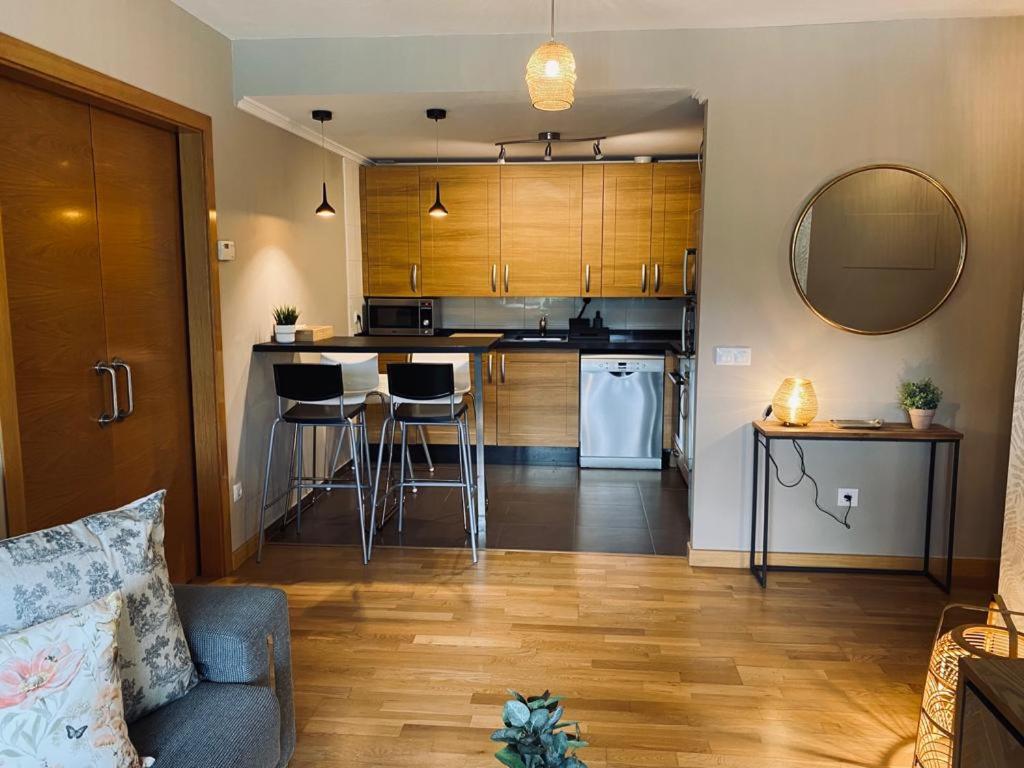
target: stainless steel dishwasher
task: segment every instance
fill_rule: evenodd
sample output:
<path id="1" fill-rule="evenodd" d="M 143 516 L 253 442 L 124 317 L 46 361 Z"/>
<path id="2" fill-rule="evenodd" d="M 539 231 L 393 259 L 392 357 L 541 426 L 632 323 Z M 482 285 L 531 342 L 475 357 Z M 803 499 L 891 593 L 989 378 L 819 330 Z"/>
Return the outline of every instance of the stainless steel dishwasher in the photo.
<path id="1" fill-rule="evenodd" d="M 580 467 L 660 469 L 662 465 L 664 386 L 664 357 L 652 355 L 593 355 L 583 354 L 580 363 Z"/>

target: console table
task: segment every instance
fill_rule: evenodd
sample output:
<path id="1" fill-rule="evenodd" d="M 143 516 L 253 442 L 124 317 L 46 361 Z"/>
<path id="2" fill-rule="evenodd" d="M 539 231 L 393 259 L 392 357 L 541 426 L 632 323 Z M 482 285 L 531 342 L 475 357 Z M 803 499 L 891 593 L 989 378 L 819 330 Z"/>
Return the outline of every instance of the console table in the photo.
<path id="1" fill-rule="evenodd" d="M 946 592 L 950 591 L 952 576 L 954 533 L 960 445 L 964 435 L 956 430 L 936 424 L 927 430 L 915 430 L 909 424 L 887 423 L 876 429 L 840 429 L 827 422 L 814 422 L 804 427 L 786 426 L 775 420 L 754 420 L 752 426 L 754 439 L 753 454 L 750 570 L 763 589 L 767 587 L 767 571 L 806 571 L 923 574 Z M 768 564 L 768 536 L 770 512 L 771 462 L 771 445 L 774 440 L 805 441 L 852 441 L 878 443 L 907 443 L 926 444 L 930 446 L 927 494 L 925 535 L 922 568 L 918 570 L 824 567 Z M 952 445 L 953 457 L 951 469 L 945 578 L 942 582 L 931 572 L 930 565 L 936 453 L 939 444 Z M 757 562 L 758 495 L 759 459 L 762 447 L 765 455 L 765 467 L 763 485 L 761 552 L 760 563 Z"/>
<path id="2" fill-rule="evenodd" d="M 997 659 L 965 658 L 960 660 L 954 730 L 954 768 L 1013 768 L 1024 765 L 1024 659 Z"/>

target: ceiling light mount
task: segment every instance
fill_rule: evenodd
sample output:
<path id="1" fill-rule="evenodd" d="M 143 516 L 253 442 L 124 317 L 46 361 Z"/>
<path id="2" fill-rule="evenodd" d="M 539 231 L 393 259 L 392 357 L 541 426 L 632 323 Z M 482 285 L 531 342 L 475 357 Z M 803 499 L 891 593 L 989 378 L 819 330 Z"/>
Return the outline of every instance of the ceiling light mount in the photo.
<path id="1" fill-rule="evenodd" d="M 444 120 L 447 116 L 447 110 L 443 108 L 428 108 L 426 111 L 427 118 L 436 121 Z"/>

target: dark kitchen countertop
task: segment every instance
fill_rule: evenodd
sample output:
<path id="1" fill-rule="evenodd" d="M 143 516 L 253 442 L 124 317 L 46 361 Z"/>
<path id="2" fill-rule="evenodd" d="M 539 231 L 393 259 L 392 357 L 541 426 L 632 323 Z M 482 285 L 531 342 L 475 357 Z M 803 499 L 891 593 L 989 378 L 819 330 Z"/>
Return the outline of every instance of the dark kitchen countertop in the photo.
<path id="1" fill-rule="evenodd" d="M 682 347 L 679 332 L 657 330 L 617 331 L 612 328 L 608 338 L 581 337 L 569 338 L 563 342 L 530 342 L 509 340 L 509 336 L 518 334 L 541 335 L 531 329 L 514 329 L 510 330 L 492 329 L 445 329 L 440 332 L 445 334 L 494 333 L 503 334 L 504 338 L 498 343 L 497 348 L 505 350 L 578 350 L 585 352 L 663 353 L 667 351 L 682 355 Z M 567 328 L 549 328 L 547 336 L 568 335 Z"/>

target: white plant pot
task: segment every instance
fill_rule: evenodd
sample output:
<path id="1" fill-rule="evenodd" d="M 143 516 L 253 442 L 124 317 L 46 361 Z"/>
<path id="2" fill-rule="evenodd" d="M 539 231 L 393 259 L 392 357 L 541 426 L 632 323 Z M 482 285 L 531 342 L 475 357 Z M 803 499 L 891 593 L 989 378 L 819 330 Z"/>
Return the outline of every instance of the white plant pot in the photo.
<path id="1" fill-rule="evenodd" d="M 928 410 L 924 409 L 907 409 L 913 428 L 919 430 L 926 430 L 930 428 L 936 411 L 933 409 Z"/>
<path id="2" fill-rule="evenodd" d="M 274 326 L 275 334 L 275 338 L 278 343 L 294 343 L 296 335 L 296 325 L 278 325 L 280 324 Z"/>

